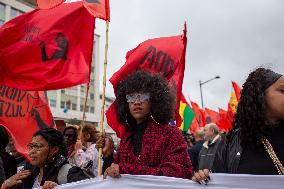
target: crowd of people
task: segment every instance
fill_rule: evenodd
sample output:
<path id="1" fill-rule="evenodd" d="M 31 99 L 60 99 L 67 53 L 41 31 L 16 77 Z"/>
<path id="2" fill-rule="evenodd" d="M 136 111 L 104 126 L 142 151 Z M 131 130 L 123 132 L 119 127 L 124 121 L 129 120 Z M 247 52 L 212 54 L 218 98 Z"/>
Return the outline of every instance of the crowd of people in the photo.
<path id="1" fill-rule="evenodd" d="M 112 139 L 109 135 L 97 132 L 93 124 L 87 124 L 81 127 L 77 126 L 67 126 L 62 133 L 56 129 L 50 128 L 43 129 L 36 132 L 28 145 L 29 161 L 22 158 L 24 162 L 17 162 L 15 158 L 4 150 L 9 142 L 9 137 L 4 128 L 0 127 L 0 179 L 1 189 L 16 188 L 29 188 L 41 186 L 45 189 L 50 189 L 58 185 L 96 177 L 99 169 L 103 170 L 104 176 L 119 178 L 121 174 L 148 175 L 166 176 L 190 179 L 200 184 L 210 182 L 210 172 L 222 173 L 247 174 L 284 175 L 284 150 L 282 146 L 284 142 L 284 76 L 266 68 L 259 68 L 250 73 L 243 86 L 232 130 L 226 134 L 220 132 L 216 123 L 207 124 L 190 137 L 184 137 L 178 128 L 169 124 L 173 117 L 175 109 L 175 90 L 169 87 L 166 79 L 161 74 L 151 74 L 142 70 L 138 70 L 121 80 L 116 90 L 116 112 L 119 120 L 124 126 L 127 132 L 122 136 L 119 146 L 116 151 Z M 17 172 L 17 163 L 25 166 L 23 170 Z M 98 158 L 102 158 L 102 168 L 98 166 Z M 102 157 L 98 153 L 98 148 L 102 148 Z"/>

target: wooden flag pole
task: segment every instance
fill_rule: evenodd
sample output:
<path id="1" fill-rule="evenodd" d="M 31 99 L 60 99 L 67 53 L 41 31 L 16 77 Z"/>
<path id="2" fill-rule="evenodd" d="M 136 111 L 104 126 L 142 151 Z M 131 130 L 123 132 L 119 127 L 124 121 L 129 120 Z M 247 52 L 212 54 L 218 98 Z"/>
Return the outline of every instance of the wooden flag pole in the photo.
<path id="1" fill-rule="evenodd" d="M 102 102 L 101 113 L 100 129 L 100 133 L 103 134 L 104 130 L 104 116 L 105 98 L 106 80 L 106 76 L 107 62 L 108 44 L 108 39 L 109 27 L 109 23 L 110 22 L 106 21 L 106 39 L 105 50 L 104 65 L 104 69 L 103 86 Z M 98 168 L 98 175 L 99 177 L 102 173 L 101 167 L 102 168 L 101 162 L 102 152 L 102 148 L 99 148 Z"/>

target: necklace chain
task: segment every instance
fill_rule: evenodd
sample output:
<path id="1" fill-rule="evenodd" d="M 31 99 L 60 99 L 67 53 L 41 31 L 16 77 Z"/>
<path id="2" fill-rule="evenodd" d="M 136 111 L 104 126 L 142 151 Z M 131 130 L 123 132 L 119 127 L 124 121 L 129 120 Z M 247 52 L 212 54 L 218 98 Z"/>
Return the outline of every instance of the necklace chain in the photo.
<path id="1" fill-rule="evenodd" d="M 270 142 L 264 137 L 261 140 L 262 144 L 263 144 L 266 151 L 269 155 L 273 162 L 273 163 L 277 169 L 279 175 L 284 175 L 284 168 L 282 164 L 278 158 Z"/>

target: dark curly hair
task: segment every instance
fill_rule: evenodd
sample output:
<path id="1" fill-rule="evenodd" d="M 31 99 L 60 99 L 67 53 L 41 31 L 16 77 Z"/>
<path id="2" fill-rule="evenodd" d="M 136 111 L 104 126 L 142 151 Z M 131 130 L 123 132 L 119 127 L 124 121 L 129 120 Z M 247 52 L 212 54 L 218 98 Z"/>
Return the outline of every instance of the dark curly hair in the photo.
<path id="1" fill-rule="evenodd" d="M 59 151 L 57 155 L 58 156 L 63 155 L 61 156 L 67 157 L 67 148 L 65 143 L 63 134 L 59 131 L 53 128 L 46 128 L 41 130 L 40 130 L 36 132 L 33 136 L 33 137 L 40 136 L 44 138 L 46 140 L 50 147 L 59 147 Z"/>
<path id="2" fill-rule="evenodd" d="M 120 122 L 127 126 L 129 122 L 132 123 L 136 120 L 132 117 L 130 113 L 129 106 L 126 99 L 126 94 L 129 94 L 137 92 L 142 93 L 150 93 L 151 111 L 152 116 L 155 121 L 161 124 L 168 124 L 174 114 L 175 106 L 175 95 L 174 91 L 169 89 L 168 83 L 165 77 L 160 74 L 151 74 L 143 70 L 139 69 L 129 75 L 124 79 L 120 81 L 117 88 L 116 99 L 116 109 L 118 117 Z"/>
<path id="3" fill-rule="evenodd" d="M 241 96 L 240 100 L 238 104 L 237 111 L 235 115 L 235 119 L 233 123 L 233 129 L 240 129 L 240 134 L 241 144 L 244 148 L 248 143 L 255 147 L 259 146 L 261 137 L 263 136 L 267 127 L 270 123 L 266 116 L 267 105 L 265 98 L 265 90 L 276 81 L 277 77 L 280 77 L 277 74 L 269 69 L 263 68 L 258 68 L 250 73 L 244 84 L 241 92 Z"/>

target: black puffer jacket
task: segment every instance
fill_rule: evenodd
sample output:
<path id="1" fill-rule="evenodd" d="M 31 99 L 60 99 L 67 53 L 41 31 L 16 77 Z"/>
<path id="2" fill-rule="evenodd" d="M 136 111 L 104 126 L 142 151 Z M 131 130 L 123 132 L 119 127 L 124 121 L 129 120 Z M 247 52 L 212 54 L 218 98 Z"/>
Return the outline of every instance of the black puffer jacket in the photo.
<path id="1" fill-rule="evenodd" d="M 61 156 L 57 158 L 57 159 L 50 163 L 46 164 L 44 171 L 44 174 L 41 183 L 41 185 L 43 185 L 45 181 L 52 181 L 56 183 L 58 183 L 57 177 L 58 178 L 59 171 L 63 166 L 64 165 L 68 163 L 67 159 Z M 83 171 L 78 167 L 73 167 L 69 169 L 67 176 L 67 183 L 75 182 L 78 181 L 88 179 L 89 177 L 85 175 Z M 31 171 L 31 175 L 25 179 L 24 180 L 22 184 L 16 186 L 15 189 L 25 189 L 32 188 L 35 180 L 40 171 L 39 168 L 32 168 Z"/>
<path id="2" fill-rule="evenodd" d="M 233 131 L 228 135 L 228 136 L 221 141 L 217 150 L 213 164 L 213 166 L 212 171 L 218 173 L 237 173 L 238 168 L 243 149 L 242 149 L 241 145 L 240 136 L 240 131 L 241 130 L 237 129 Z"/>
<path id="3" fill-rule="evenodd" d="M 15 158 L 6 152 L 2 150 L 0 150 L 0 187 L 4 180 L 10 177 L 15 174 L 16 174 L 17 170 L 17 164 Z"/>

